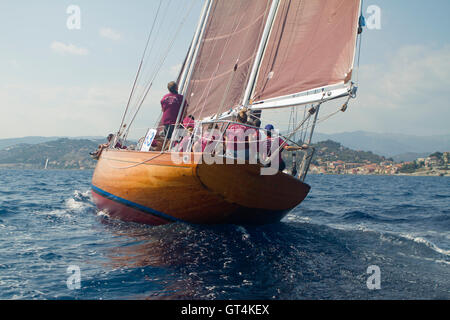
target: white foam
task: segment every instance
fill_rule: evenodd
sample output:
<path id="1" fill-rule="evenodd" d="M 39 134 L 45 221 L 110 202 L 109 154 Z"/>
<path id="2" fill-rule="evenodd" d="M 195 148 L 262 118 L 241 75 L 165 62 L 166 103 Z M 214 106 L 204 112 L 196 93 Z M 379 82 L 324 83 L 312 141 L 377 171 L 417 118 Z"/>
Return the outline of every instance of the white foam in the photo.
<path id="1" fill-rule="evenodd" d="M 438 247 L 435 244 L 430 241 L 418 236 L 415 236 L 411 234 L 401 234 L 401 236 L 408 239 L 413 241 L 417 243 L 425 244 L 426 246 L 439 253 L 448 256 L 450 256 L 450 250 L 445 250 Z"/>
<path id="2" fill-rule="evenodd" d="M 311 222 L 311 218 L 310 217 L 306 217 L 300 216 L 293 214 L 289 213 L 285 218 L 286 220 L 294 222 L 298 222 L 309 223 Z"/>
<path id="3" fill-rule="evenodd" d="M 90 190 L 88 190 L 84 192 L 77 190 L 75 190 L 74 193 L 74 198 L 81 198 L 81 200 L 86 199 L 91 199 L 91 195 Z"/>
<path id="4" fill-rule="evenodd" d="M 242 233 L 242 239 L 244 240 L 248 240 L 250 237 L 250 235 L 244 227 L 240 226 L 239 226 L 235 229 L 238 229 L 236 230 Z"/>
<path id="5" fill-rule="evenodd" d="M 75 190 L 74 193 L 73 197 L 70 198 L 66 200 L 65 204 L 68 209 L 74 211 L 79 211 L 84 209 L 90 206 L 90 204 L 88 201 L 92 200 L 91 199 L 90 191 L 80 192 L 82 191 Z"/>
<path id="6" fill-rule="evenodd" d="M 66 211 L 68 210 L 56 209 L 55 210 L 49 211 L 35 211 L 36 214 L 60 218 L 72 218 L 72 216 Z"/>
<path id="7" fill-rule="evenodd" d="M 69 209 L 76 210 L 81 208 L 85 205 L 84 204 L 79 202 L 72 198 L 66 200 L 66 205 Z"/>
<path id="8" fill-rule="evenodd" d="M 110 218 L 110 217 L 107 211 L 106 210 L 102 210 L 97 212 L 97 216 L 105 218 Z"/>

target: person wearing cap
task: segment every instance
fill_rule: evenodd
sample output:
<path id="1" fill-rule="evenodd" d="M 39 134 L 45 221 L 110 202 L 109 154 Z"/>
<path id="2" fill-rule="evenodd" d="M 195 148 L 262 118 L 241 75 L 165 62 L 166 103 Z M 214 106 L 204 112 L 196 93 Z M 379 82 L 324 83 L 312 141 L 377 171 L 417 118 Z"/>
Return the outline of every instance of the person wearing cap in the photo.
<path id="1" fill-rule="evenodd" d="M 293 151 L 305 149 L 304 145 L 301 147 L 289 146 L 283 138 L 279 137 L 278 138 L 278 146 L 279 150 L 278 153 L 279 167 L 279 171 L 283 171 L 286 167 L 286 165 L 283 159 L 282 158 L 282 152 L 285 150 L 289 151 Z M 267 140 L 267 157 L 270 158 L 272 151 L 276 151 L 277 150 L 272 150 L 272 144 L 275 140 L 276 141 L 274 137 L 272 137 L 272 133 L 275 129 L 273 125 L 269 124 L 265 126 L 265 129 L 267 137 L 266 142 Z M 279 147 L 284 146 L 281 148 Z"/>
<path id="2" fill-rule="evenodd" d="M 172 81 L 168 83 L 168 87 L 169 93 L 164 96 L 161 101 L 161 105 L 163 114 L 162 116 L 161 123 L 164 127 L 164 133 L 167 139 L 171 139 L 174 128 L 181 106 L 183 102 L 183 96 L 178 93 L 178 87 L 176 83 Z"/>
<path id="3" fill-rule="evenodd" d="M 115 136 L 112 133 L 107 136 L 107 143 L 102 144 L 98 146 L 98 148 L 95 152 L 91 152 L 90 154 L 94 159 L 98 159 L 103 150 L 110 147 L 110 146 L 113 142 Z M 123 147 L 121 143 L 118 140 L 116 144 L 114 147 L 116 149 L 126 149 L 126 147 Z"/>

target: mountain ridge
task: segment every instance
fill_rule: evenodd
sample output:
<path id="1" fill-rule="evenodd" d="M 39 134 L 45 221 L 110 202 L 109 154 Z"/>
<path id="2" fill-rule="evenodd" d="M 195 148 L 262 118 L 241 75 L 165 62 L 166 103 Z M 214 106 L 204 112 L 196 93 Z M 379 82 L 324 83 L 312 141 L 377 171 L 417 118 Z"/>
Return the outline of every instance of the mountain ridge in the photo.
<path id="1" fill-rule="evenodd" d="M 420 156 L 438 151 L 443 151 L 450 150 L 450 134 L 444 135 L 423 136 L 403 134 L 382 133 L 378 133 L 362 131 L 356 131 L 352 132 L 346 132 L 330 134 L 316 133 L 312 143 L 328 140 L 332 140 L 340 143 L 347 148 L 364 151 L 369 151 L 387 157 L 391 157 L 399 161 L 412 161 L 411 157 L 414 152 Z"/>

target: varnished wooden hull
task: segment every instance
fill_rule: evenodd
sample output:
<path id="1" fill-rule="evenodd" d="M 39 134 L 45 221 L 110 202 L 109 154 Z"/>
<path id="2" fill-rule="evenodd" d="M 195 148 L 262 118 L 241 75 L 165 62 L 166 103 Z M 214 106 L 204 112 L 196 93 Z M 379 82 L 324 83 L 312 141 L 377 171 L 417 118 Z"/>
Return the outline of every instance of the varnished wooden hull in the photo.
<path id="1" fill-rule="evenodd" d="M 175 164 L 171 159 L 171 153 L 138 152 L 117 150 L 105 150 L 100 158 L 92 180 L 93 198 L 99 209 L 107 211 L 109 216 L 123 220 L 155 225 L 165 224 L 178 221 L 199 224 L 267 224 L 279 221 L 291 210 L 304 200 L 310 190 L 309 186 L 288 175 L 281 173 L 271 176 L 260 175 L 260 166 L 247 164 L 217 164 L 211 165 L 190 163 Z"/>

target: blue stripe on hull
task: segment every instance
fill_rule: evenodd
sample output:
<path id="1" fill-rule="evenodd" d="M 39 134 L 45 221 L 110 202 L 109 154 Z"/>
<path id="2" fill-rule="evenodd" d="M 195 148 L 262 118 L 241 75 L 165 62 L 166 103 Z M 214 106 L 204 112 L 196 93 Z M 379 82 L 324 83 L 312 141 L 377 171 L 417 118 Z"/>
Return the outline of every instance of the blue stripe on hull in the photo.
<path id="1" fill-rule="evenodd" d="M 119 203 L 126 206 L 136 209 L 145 213 L 153 215 L 159 218 L 167 220 L 173 222 L 184 222 L 183 220 L 175 218 L 164 213 L 158 211 L 138 204 L 122 198 L 118 197 L 103 190 L 93 185 L 92 184 L 92 189 L 98 194 L 106 198 Z"/>

